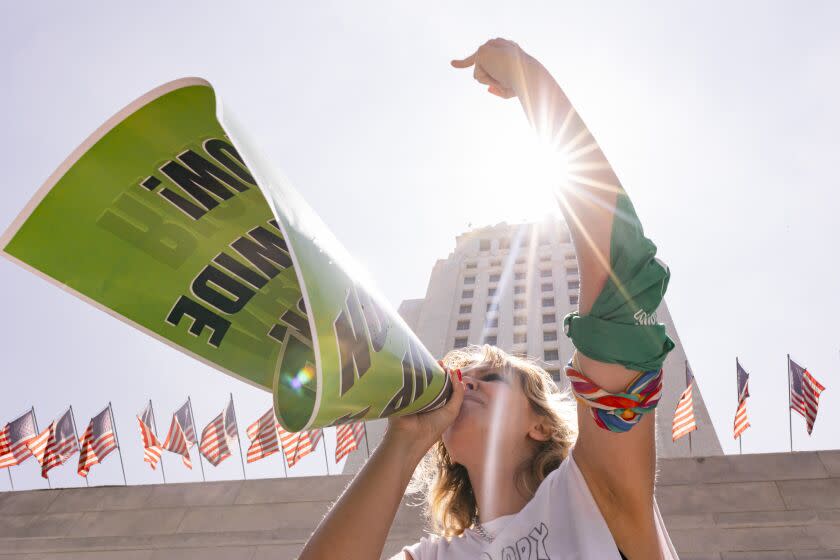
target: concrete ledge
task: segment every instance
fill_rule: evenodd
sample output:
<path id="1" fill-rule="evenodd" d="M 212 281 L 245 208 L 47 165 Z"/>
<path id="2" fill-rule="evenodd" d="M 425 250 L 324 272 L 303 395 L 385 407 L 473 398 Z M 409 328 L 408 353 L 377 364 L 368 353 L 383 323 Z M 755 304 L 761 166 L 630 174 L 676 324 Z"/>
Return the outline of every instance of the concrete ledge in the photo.
<path id="1" fill-rule="evenodd" d="M 792 479 L 817 479 L 840 475 L 840 452 L 824 452 L 825 458 L 814 452 L 796 452 L 790 453 L 753 454 L 748 455 L 681 458 L 660 460 L 660 469 L 657 483 L 659 487 L 677 484 L 718 483 L 755 481 L 772 481 Z"/>
<path id="2" fill-rule="evenodd" d="M 296 557 L 320 520 L 351 481 L 353 476 L 339 476 L 120 487 L 79 488 L 0 493 L 0 559 L 87 559 L 148 560 L 280 559 Z M 657 500 L 682 560 L 801 560 L 840 559 L 840 451 L 810 452 L 660 460 Z M 398 510 L 382 555 L 385 559 L 422 537 L 424 524 L 420 508 L 407 506 L 419 497 L 409 495 Z"/>

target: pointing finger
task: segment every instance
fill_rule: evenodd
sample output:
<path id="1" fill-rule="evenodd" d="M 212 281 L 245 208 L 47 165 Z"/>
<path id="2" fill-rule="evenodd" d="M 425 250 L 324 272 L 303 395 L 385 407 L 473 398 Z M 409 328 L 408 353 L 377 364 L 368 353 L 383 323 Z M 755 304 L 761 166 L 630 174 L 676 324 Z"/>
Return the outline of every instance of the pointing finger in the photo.
<path id="1" fill-rule="evenodd" d="M 451 61 L 451 65 L 456 68 L 467 68 L 473 65 L 475 61 L 478 51 L 477 51 L 466 58 L 461 60 L 455 59 Z"/>

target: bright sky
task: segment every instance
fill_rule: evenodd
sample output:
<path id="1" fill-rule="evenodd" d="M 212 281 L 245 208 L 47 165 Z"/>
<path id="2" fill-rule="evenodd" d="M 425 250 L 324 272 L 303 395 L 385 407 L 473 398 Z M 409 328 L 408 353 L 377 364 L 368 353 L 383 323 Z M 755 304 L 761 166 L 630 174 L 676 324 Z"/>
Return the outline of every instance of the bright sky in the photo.
<path id="1" fill-rule="evenodd" d="M 212 81 L 269 159 L 277 164 L 374 279 L 393 305 L 424 294 L 432 265 L 453 250 L 455 236 L 472 226 L 537 217 L 545 208 L 519 196 L 529 162 L 530 131 L 518 102 L 491 96 L 466 72 L 449 67 L 449 59 L 465 57 L 487 39 L 498 36 L 513 39 L 550 69 L 600 142 L 673 274 L 667 300 L 726 453 L 739 450 L 731 435 L 736 402 L 735 356 L 752 375 L 748 410 L 752 425 L 743 438 L 744 453 L 789 449 L 786 362 L 788 352 L 826 385 L 814 434 L 809 438 L 799 417 L 793 419 L 794 449 L 838 448 L 840 415 L 840 339 L 834 317 L 840 316 L 832 222 L 840 209 L 837 179 L 831 168 L 840 147 L 838 3 L 828 2 L 709 2 L 691 5 L 662 2 L 530 3 L 528 12 L 510 2 L 391 4 L 299 3 L 146 2 L 130 7 L 91 2 L 53 3 L 51 8 L 20 2 L 0 23 L 2 205 L 0 223 L 4 230 L 57 165 L 102 122 L 144 92 L 174 78 L 197 74 Z M 242 431 L 271 405 L 269 395 L 229 378 L 140 333 L 2 259 L 0 269 L 3 293 L 1 425 L 34 405 L 42 427 L 73 404 L 81 431 L 91 416 L 113 401 L 129 484 L 160 481 L 143 462 L 135 416 L 151 396 L 162 432 L 174 410 L 191 394 L 199 429 L 219 413 L 233 391 Z M 114 455 L 90 473 L 91 484 L 121 484 L 120 463 Z M 34 460 L 12 470 L 17 488 L 43 487 Z M 173 455 L 165 461 L 169 481 L 201 480 L 198 467 L 189 473 Z M 279 457 L 248 465 L 248 477 L 283 475 Z M 208 479 L 239 478 L 242 469 L 237 457 L 216 469 L 205 465 Z M 50 473 L 55 485 L 79 485 L 74 460 Z M 322 450 L 295 470 L 294 474 L 324 473 Z M 0 473 L 0 490 L 10 487 L 6 473 Z"/>

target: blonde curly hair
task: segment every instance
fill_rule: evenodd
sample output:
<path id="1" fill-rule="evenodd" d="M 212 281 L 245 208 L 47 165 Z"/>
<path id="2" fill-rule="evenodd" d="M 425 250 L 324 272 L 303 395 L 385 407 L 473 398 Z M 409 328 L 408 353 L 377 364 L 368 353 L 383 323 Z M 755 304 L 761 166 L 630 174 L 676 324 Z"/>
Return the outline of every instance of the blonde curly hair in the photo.
<path id="1" fill-rule="evenodd" d="M 576 405 L 568 387 L 561 390 L 557 387 L 549 374 L 533 360 L 508 354 L 497 347 L 486 344 L 482 346 L 475 345 L 450 351 L 443 359 L 444 364 L 452 369 L 478 365 L 487 366 L 517 374 L 520 384 L 534 411 L 548 420 L 552 436 L 546 441 L 538 443 L 535 455 L 516 470 L 515 483 L 522 494 L 533 496 L 540 483 L 565 460 L 577 437 Z M 410 493 L 419 492 L 422 498 L 423 512 L 433 532 L 444 537 L 458 536 L 471 526 L 478 509 L 466 467 L 453 462 L 441 438 L 429 450 L 415 471 L 408 489 Z"/>

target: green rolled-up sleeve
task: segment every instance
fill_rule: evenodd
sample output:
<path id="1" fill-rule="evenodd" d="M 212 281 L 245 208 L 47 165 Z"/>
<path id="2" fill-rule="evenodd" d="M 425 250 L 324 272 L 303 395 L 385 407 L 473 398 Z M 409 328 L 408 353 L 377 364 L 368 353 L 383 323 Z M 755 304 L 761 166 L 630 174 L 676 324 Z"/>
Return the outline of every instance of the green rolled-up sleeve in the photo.
<path id="1" fill-rule="evenodd" d="M 621 364 L 629 369 L 641 371 L 658 370 L 674 346 L 673 340 L 668 336 L 664 325 L 657 322 L 656 311 L 667 289 L 671 271 L 656 255 L 656 245 L 646 237 L 629 197 L 622 191 L 618 196 L 611 235 L 610 260 L 612 272 L 588 315 L 580 316 L 578 312 L 569 313 L 564 319 L 564 329 L 578 351 L 597 361 Z"/>

